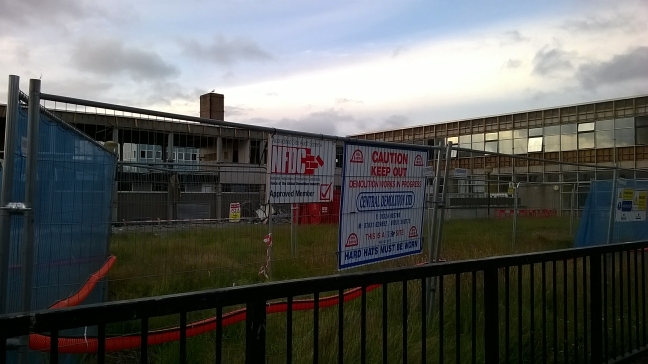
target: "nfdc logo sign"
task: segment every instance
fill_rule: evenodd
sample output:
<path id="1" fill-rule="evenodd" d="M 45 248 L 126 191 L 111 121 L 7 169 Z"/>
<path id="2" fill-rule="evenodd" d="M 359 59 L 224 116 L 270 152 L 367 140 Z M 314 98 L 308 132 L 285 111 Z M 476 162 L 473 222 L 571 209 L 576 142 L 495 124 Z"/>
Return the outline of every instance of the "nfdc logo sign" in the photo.
<path id="1" fill-rule="evenodd" d="M 267 200 L 272 203 L 310 203 L 326 201 L 332 201 L 334 188 L 336 146 L 335 141 L 316 138 L 307 138 L 288 135 L 277 135 L 268 135 L 268 155 L 266 189 Z"/>
<path id="2" fill-rule="evenodd" d="M 313 155 L 310 148 L 306 148 L 279 146 L 273 146 L 272 149 L 273 156 L 272 161 L 272 168 L 271 173 L 288 174 L 298 174 L 313 175 L 316 169 L 324 166 L 324 160 L 318 155 Z"/>

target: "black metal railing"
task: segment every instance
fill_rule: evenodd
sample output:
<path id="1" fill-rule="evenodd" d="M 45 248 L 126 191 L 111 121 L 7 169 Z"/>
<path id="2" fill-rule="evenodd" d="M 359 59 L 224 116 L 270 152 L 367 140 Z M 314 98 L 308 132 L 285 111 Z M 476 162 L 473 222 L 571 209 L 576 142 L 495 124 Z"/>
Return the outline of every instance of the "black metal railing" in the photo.
<path id="1" fill-rule="evenodd" d="M 21 314 L 0 316 L 0 364 L 6 360 L 6 340 L 32 334 L 32 349 L 40 350 L 55 364 L 61 354 L 71 351 L 63 330 L 82 327 L 95 327 L 97 335 L 85 341 L 92 355 L 85 357 L 91 362 L 105 363 L 120 355 L 113 341 L 125 337 L 118 324 L 137 320 L 140 334 L 129 337 L 139 344 L 128 352 L 137 354 L 140 363 L 154 362 L 171 356 L 179 361 L 264 363 L 269 362 L 355 363 L 394 362 L 483 363 L 584 363 L 623 362 L 643 356 L 646 346 L 646 259 L 644 251 L 648 242 L 631 243 L 435 264 L 373 272 L 356 273 L 246 286 Z M 168 315 L 175 317 L 178 328 L 170 343 L 157 345 L 157 325 L 170 326 L 168 320 L 161 324 L 155 320 Z M 209 312 L 215 318 L 209 332 L 193 339 L 195 312 Z M 232 316 L 229 311 L 246 308 L 244 323 L 226 325 Z M 430 277 L 437 277 L 434 306 L 428 310 Z M 37 346 L 36 334 L 48 339 L 46 347 Z"/>

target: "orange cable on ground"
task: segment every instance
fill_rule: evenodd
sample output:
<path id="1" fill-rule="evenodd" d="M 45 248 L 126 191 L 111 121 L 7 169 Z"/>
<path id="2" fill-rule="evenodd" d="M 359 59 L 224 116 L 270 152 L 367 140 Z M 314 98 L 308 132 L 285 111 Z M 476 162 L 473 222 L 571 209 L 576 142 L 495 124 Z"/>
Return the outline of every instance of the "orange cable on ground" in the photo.
<path id="1" fill-rule="evenodd" d="M 86 353 L 96 353 L 98 346 L 98 338 L 59 338 L 59 353 L 79 354 Z M 141 343 L 141 337 L 139 333 L 122 336 L 107 338 L 105 342 L 106 351 L 115 351 L 139 348 Z M 156 345 L 180 340 L 180 327 L 174 327 L 166 329 L 153 331 L 148 335 L 148 345 Z M 187 324 L 186 337 L 192 337 L 212 331 L 216 329 L 216 317 Z M 50 337 L 45 335 L 33 334 L 30 337 L 30 349 L 38 351 L 50 351 Z M 246 320 L 246 309 L 243 308 L 223 314 L 222 321 L 223 327 Z M 289 305 L 285 302 L 271 302 L 266 305 L 266 313 L 270 314 L 287 311 Z M 314 299 L 293 301 L 292 310 L 297 311 L 309 310 L 314 308 Z M 320 299 L 318 307 L 323 308 L 337 305 L 339 299 L 338 295 L 332 295 Z M 362 296 L 362 289 L 358 287 L 349 290 L 343 294 L 343 301 L 347 302 Z M 381 286 L 380 283 L 366 287 L 367 293 Z"/>
<path id="2" fill-rule="evenodd" d="M 48 308 L 52 309 L 76 306 L 85 300 L 95 287 L 101 278 L 102 279 L 109 272 L 116 260 L 116 257 L 111 255 L 101 268 L 96 272 L 90 276 L 83 286 L 73 295 L 65 299 L 59 301 Z"/>
<path id="3" fill-rule="evenodd" d="M 81 289 L 77 293 L 66 299 L 57 302 L 49 308 L 59 308 L 75 306 L 82 302 L 88 296 L 99 280 L 106 276 L 116 260 L 116 256 L 110 256 L 101 268 L 91 276 Z M 77 354 L 88 353 L 97 353 L 98 341 L 96 337 L 72 338 L 61 337 L 59 341 L 59 353 Z M 107 338 L 105 342 L 106 351 L 115 351 L 139 348 L 141 343 L 141 337 L 139 333 Z M 148 337 L 148 345 L 156 345 L 180 340 L 180 327 L 173 327 L 166 329 L 151 331 Z M 186 337 L 192 337 L 212 331 L 216 329 L 216 317 L 202 320 L 187 324 L 186 331 Z M 41 351 L 50 351 L 50 336 L 37 334 L 30 334 L 30 350 Z M 242 308 L 224 314 L 222 318 L 222 326 L 224 327 L 246 320 L 246 309 Z M 286 312 L 288 308 L 288 302 L 271 302 L 266 305 L 266 314 Z M 292 301 L 292 311 L 310 310 L 314 308 L 314 299 Z M 320 298 L 318 308 L 330 307 L 338 304 L 340 295 L 332 295 Z M 343 293 L 343 302 L 354 300 L 362 295 L 362 288 L 356 287 Z M 380 284 L 366 286 L 366 293 L 382 286 Z"/>

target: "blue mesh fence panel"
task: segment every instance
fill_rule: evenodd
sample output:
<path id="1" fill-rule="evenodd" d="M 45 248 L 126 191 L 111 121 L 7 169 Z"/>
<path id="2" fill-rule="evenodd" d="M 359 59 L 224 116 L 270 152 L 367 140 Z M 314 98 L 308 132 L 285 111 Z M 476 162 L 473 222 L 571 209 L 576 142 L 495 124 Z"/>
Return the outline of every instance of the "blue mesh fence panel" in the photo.
<path id="1" fill-rule="evenodd" d="M 75 130 L 71 130 L 41 113 L 39 129 L 37 190 L 35 196 L 34 210 L 35 216 L 35 251 L 33 276 L 32 309 L 44 309 L 61 299 L 66 298 L 78 290 L 94 271 L 99 269 L 106 259 L 110 228 L 110 207 L 115 169 L 116 157 L 91 141 L 88 137 Z M 15 215 L 12 219 L 8 308 L 10 312 L 21 311 L 21 250 L 23 231 L 23 217 Z M 20 109 L 16 136 L 14 189 L 11 201 L 23 202 L 25 189 L 27 114 L 26 109 Z M 98 286 L 84 303 L 95 303 L 103 301 L 102 287 Z"/>
<path id="2" fill-rule="evenodd" d="M 612 201 L 612 180 L 609 181 L 592 181 L 590 191 L 587 197 L 581 218 L 575 241 L 575 247 L 582 247 L 607 244 L 608 228 L 610 217 L 610 205 Z M 636 204 L 627 214 L 627 219 L 621 220 L 622 207 L 619 203 L 618 194 L 620 190 L 627 189 L 635 191 L 648 191 L 648 181 L 619 179 L 617 183 L 617 190 L 614 197 L 614 204 L 615 220 L 613 224 L 613 233 L 611 243 L 618 243 L 648 239 L 648 223 L 645 217 L 645 209 L 643 219 L 638 219 L 634 216 L 638 213 Z"/>

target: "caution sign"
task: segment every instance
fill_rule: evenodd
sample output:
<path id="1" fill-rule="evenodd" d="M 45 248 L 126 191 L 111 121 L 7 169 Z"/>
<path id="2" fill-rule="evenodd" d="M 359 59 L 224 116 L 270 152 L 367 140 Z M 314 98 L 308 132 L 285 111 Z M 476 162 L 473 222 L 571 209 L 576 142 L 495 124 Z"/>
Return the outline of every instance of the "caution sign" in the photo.
<path id="1" fill-rule="evenodd" d="M 237 203 L 230 203 L 229 216 L 229 222 L 239 222 L 241 218 L 241 208 L 240 203 L 236 202 Z"/>
<path id="2" fill-rule="evenodd" d="M 648 193 L 646 190 L 636 190 L 632 188 L 619 188 L 617 191 L 617 195 L 615 215 L 615 221 L 620 222 L 646 221 L 646 200 Z"/>
<path id="3" fill-rule="evenodd" d="M 269 159 L 267 166 L 267 198 L 270 203 L 299 203 L 328 202 L 333 200 L 335 161 L 335 141 L 279 135 L 270 135 L 268 147 Z"/>
<path id="4" fill-rule="evenodd" d="M 363 144 L 345 143 L 344 156 L 339 238 L 338 249 L 339 253 L 338 268 L 345 269 L 422 252 L 422 233 L 425 193 L 427 150 L 412 147 L 394 148 L 387 148 Z"/>

